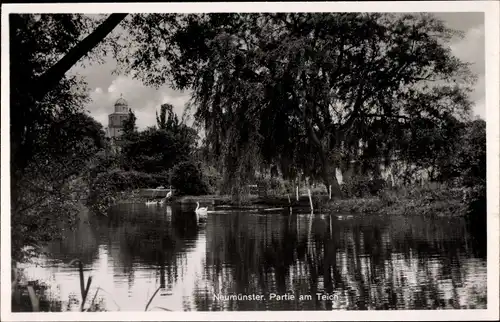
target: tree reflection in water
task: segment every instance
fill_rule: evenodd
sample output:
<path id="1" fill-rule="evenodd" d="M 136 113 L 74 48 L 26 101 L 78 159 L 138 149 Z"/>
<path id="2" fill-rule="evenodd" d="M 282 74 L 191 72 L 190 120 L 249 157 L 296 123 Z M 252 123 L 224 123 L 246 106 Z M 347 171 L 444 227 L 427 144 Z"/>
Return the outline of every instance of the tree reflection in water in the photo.
<path id="1" fill-rule="evenodd" d="M 108 218 L 94 218 L 80 224 L 76 231 L 67 231 L 65 239 L 48 247 L 49 253 L 42 270 L 30 276 L 48 280 L 55 290 L 53 301 L 65 301 L 78 295 L 78 275 L 75 268 L 62 267 L 73 258 L 82 258 L 86 264 L 85 273 L 95 276 L 89 293 L 92 297 L 99 286 L 103 289 L 96 300 L 101 309 L 116 310 L 119 302 L 120 310 L 143 310 L 149 298 L 159 286 L 169 294 L 163 297 L 159 294 L 150 307 L 161 306 L 174 310 L 355 310 L 484 308 L 486 304 L 486 259 L 476 255 L 467 226 L 462 219 L 412 217 L 356 216 L 342 221 L 336 216 L 312 216 L 308 214 L 273 214 L 243 213 L 211 214 L 204 225 L 197 225 L 193 210 L 126 204 L 115 208 Z M 264 300 L 218 300 L 216 296 L 238 295 L 264 295 Z M 273 294 L 294 294 L 295 298 L 278 301 L 268 299 Z M 318 299 L 316 293 L 335 295 L 333 299 Z M 299 295 L 312 295 L 311 300 L 300 300 Z"/>
<path id="2" fill-rule="evenodd" d="M 212 216 L 207 224 L 207 283 L 204 294 L 199 291 L 198 310 L 263 310 L 270 309 L 295 310 L 299 309 L 316 310 L 329 310 L 339 308 L 356 310 L 385 309 L 485 308 L 486 296 L 486 268 L 483 259 L 474 259 L 469 248 L 463 220 L 459 219 L 394 217 L 390 218 L 370 216 L 345 221 L 337 220 L 335 216 L 317 217 L 307 215 L 277 216 L 255 216 L 248 214 Z M 212 295 L 251 294 L 265 294 L 267 299 L 270 293 L 285 294 L 295 294 L 295 301 L 219 301 Z M 316 293 L 338 294 L 334 301 L 317 300 Z M 298 300 L 299 295 L 312 294 L 312 300 Z"/>
<path id="3" fill-rule="evenodd" d="M 116 256 L 123 265 L 124 273 L 128 271 L 133 272 L 135 264 L 140 264 L 155 270 L 156 276 L 160 283 L 160 287 L 164 288 L 177 282 L 179 275 L 179 268 L 183 267 L 182 262 L 186 260 L 186 251 L 191 247 L 188 243 L 196 239 L 199 228 L 196 224 L 194 216 L 180 214 L 169 219 L 166 208 L 145 208 L 142 216 L 137 216 L 137 212 L 133 211 L 127 213 L 130 217 L 124 218 L 124 212 L 117 209 L 115 215 L 108 221 L 109 241 L 120 241 L 117 248 Z M 169 206 L 169 213 L 173 212 Z"/>

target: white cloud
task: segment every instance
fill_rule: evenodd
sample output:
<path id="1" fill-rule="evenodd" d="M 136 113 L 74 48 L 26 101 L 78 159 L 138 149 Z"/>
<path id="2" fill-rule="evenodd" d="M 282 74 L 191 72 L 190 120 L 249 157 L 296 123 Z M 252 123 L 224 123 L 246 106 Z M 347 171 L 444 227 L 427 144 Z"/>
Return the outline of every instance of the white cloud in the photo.
<path id="1" fill-rule="evenodd" d="M 157 106 L 152 102 L 150 102 L 145 108 L 138 110 L 134 110 L 135 115 L 137 119 L 136 123 L 137 127 L 141 130 L 146 128 L 147 127 L 152 126 L 156 124 L 156 113 Z"/>
<path id="2" fill-rule="evenodd" d="M 485 62 L 484 51 L 485 53 L 485 38 L 484 25 L 476 26 L 468 30 L 465 34 L 464 38 L 453 43 L 450 46 L 455 55 L 462 60 L 466 62 L 472 63 L 472 69 L 477 73 L 484 74 Z"/>
<path id="3" fill-rule="evenodd" d="M 473 27 L 466 31 L 463 39 L 458 40 L 450 45 L 451 49 L 456 57 L 465 62 L 471 63 L 471 71 L 479 77 L 474 87 L 474 90 L 469 97 L 476 103 L 472 110 L 473 116 L 478 115 L 484 119 L 486 114 L 484 100 L 485 102 L 485 36 L 484 23 Z"/>

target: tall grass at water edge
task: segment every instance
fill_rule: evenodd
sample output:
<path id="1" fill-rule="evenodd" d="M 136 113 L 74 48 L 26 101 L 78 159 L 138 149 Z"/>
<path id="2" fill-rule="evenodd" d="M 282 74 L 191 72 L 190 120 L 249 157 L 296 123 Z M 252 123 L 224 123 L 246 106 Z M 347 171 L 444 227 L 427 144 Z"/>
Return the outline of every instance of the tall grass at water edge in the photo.
<path id="1" fill-rule="evenodd" d="M 437 216 L 458 215 L 466 215 L 469 201 L 467 197 L 467 192 L 463 189 L 452 188 L 446 185 L 436 184 L 428 184 L 423 186 L 405 186 L 394 188 L 385 188 L 378 191 L 375 195 L 328 200 L 328 198 L 320 198 L 321 208 L 327 211 L 361 213 L 377 213 L 391 215 L 433 215 Z"/>

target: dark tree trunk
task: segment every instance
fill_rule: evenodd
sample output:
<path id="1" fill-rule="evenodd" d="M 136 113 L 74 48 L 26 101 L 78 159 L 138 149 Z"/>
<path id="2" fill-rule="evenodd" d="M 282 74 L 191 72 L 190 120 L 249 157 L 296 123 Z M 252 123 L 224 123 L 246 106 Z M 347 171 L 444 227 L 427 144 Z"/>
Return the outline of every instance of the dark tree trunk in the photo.
<path id="1" fill-rule="evenodd" d="M 341 189 L 335 174 L 334 173 L 332 174 L 331 168 L 325 155 L 324 156 L 324 151 L 320 151 L 321 156 L 322 170 L 322 175 L 323 183 L 325 184 L 327 191 L 329 191 L 330 184 L 331 186 L 332 192 L 331 190 L 332 197 L 340 197 L 341 195 Z"/>
<path id="2" fill-rule="evenodd" d="M 332 197 L 334 196 L 338 197 L 342 195 L 341 194 L 340 186 L 335 175 L 331 175 L 330 164 L 325 152 L 323 145 L 318 137 L 314 131 L 313 127 L 310 121 L 304 112 L 304 119 L 306 126 L 308 129 L 308 135 L 312 142 L 318 150 L 320 158 L 321 164 L 321 176 L 325 185 L 328 191 L 330 185 L 332 185 Z"/>

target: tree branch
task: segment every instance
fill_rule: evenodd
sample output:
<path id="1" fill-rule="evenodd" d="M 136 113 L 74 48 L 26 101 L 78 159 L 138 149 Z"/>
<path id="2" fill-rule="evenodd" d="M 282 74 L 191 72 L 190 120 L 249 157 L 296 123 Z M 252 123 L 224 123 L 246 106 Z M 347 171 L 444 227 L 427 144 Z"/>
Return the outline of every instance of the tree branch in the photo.
<path id="1" fill-rule="evenodd" d="M 339 127 L 340 132 L 344 132 L 351 127 L 355 120 L 358 115 L 359 117 L 359 110 L 364 100 L 363 89 L 364 91 L 364 82 L 365 81 L 361 80 L 358 86 L 358 89 L 356 95 L 356 100 L 353 107 L 353 110 L 350 116 L 346 122 L 342 125 Z"/>
<path id="2" fill-rule="evenodd" d="M 65 73 L 77 62 L 88 53 L 112 31 L 128 14 L 111 14 L 108 18 L 89 35 L 74 47 L 59 61 L 41 76 L 34 80 L 33 84 L 29 87 L 32 91 L 33 98 L 37 100 L 41 99 L 52 87 L 63 78 Z"/>

